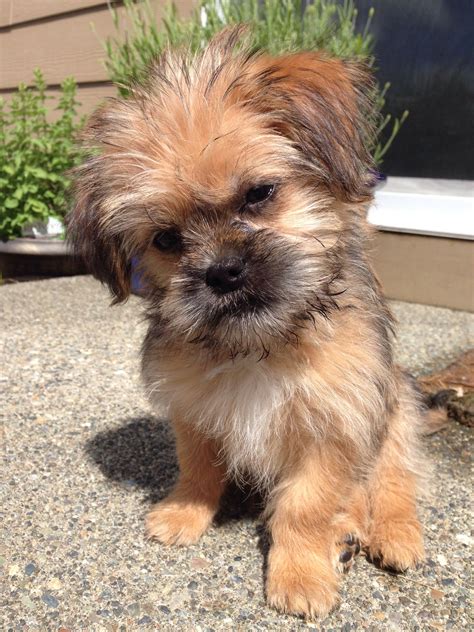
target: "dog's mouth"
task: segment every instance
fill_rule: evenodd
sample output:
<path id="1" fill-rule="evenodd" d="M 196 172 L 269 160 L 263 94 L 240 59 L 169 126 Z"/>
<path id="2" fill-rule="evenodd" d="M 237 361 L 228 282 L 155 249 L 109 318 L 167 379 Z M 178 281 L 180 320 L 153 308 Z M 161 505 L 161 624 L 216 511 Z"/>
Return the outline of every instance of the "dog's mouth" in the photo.
<path id="1" fill-rule="evenodd" d="M 236 291 L 231 294 L 214 294 L 212 302 L 212 311 L 219 320 L 232 319 L 250 318 L 259 314 L 264 310 L 271 308 L 273 301 L 268 295 L 257 294 L 244 288 Z"/>

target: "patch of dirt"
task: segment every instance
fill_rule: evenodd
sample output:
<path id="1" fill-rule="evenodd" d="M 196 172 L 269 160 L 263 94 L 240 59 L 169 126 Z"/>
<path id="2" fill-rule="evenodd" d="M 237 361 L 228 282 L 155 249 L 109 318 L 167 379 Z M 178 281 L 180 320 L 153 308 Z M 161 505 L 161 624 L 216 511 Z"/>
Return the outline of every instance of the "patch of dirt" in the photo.
<path id="1" fill-rule="evenodd" d="M 418 382 L 426 398 L 427 403 L 432 411 L 427 425 L 432 425 L 432 429 L 428 428 L 428 433 L 436 432 L 446 425 L 441 419 L 442 411 L 446 411 L 448 417 L 470 427 L 474 427 L 474 349 L 469 349 L 459 357 L 451 364 L 441 371 L 419 378 Z"/>

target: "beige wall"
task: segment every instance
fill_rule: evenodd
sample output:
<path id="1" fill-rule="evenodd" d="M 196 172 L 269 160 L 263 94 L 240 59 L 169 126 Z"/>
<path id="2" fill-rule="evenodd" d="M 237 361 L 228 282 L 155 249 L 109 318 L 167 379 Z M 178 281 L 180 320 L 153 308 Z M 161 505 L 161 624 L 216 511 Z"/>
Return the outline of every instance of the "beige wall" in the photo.
<path id="1" fill-rule="evenodd" d="M 373 262 L 387 296 L 395 299 L 471 311 L 474 311 L 474 241 L 378 231 L 375 236 Z"/>
<path id="2" fill-rule="evenodd" d="M 107 75 L 102 62 L 104 55 L 100 41 L 115 32 L 106 0 L 0 0 L 0 96 L 8 98 L 20 82 L 31 83 L 34 69 L 40 67 L 50 88 L 49 93 L 55 96 L 58 92 L 58 86 L 65 77 L 73 75 L 79 83 L 79 99 L 82 103 L 82 112 L 90 112 L 104 96 L 116 94 L 115 88 L 107 83 Z M 174 0 L 182 14 L 189 12 L 194 0 Z M 153 0 L 158 19 L 167 0 Z"/>

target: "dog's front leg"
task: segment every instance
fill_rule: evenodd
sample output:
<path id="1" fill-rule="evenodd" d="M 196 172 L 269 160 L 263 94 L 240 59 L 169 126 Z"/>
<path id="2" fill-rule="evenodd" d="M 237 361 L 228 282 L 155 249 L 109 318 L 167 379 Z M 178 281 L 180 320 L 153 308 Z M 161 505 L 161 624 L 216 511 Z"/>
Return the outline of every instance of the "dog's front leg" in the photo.
<path id="1" fill-rule="evenodd" d="M 338 596 L 338 577 L 332 557 L 335 535 L 333 525 L 334 517 L 341 508 L 345 495 L 350 493 L 351 485 L 350 467 L 340 446 L 327 445 L 307 447 L 304 453 L 295 457 L 274 491 L 268 507 L 271 544 L 269 555 L 266 591 L 268 603 L 280 611 L 303 615 L 309 618 L 326 615 L 336 604 Z"/>
<path id="2" fill-rule="evenodd" d="M 175 433 L 178 461 L 180 470 L 178 480 L 174 488 L 167 498 L 155 505 L 148 515 L 146 522 L 147 534 L 150 538 L 158 540 L 165 544 L 190 545 L 198 540 L 210 524 L 218 508 L 220 498 L 225 487 L 225 469 L 217 460 L 217 449 L 213 442 L 204 437 L 189 425 L 176 419 L 173 424 Z"/>

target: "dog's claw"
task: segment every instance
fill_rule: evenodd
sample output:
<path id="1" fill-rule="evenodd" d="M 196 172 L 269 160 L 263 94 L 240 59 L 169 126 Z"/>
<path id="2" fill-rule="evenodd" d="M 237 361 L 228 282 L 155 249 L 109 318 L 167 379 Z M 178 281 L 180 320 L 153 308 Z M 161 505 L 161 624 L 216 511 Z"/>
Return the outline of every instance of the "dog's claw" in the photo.
<path id="1" fill-rule="evenodd" d="M 349 546 L 353 546 L 355 543 L 357 539 L 352 533 L 348 533 L 350 534 L 346 534 L 343 539 L 343 543 L 348 545 Z"/>
<path id="2" fill-rule="evenodd" d="M 339 557 L 339 561 L 343 564 L 347 564 L 352 558 L 354 554 L 352 553 L 354 552 L 349 549 L 347 549 L 341 553 Z"/>
<path id="3" fill-rule="evenodd" d="M 342 541 L 337 544 L 342 549 L 338 559 L 338 566 L 340 571 L 346 573 L 351 567 L 355 558 L 360 552 L 361 548 L 359 539 L 356 535 L 349 533 L 344 536 Z"/>

